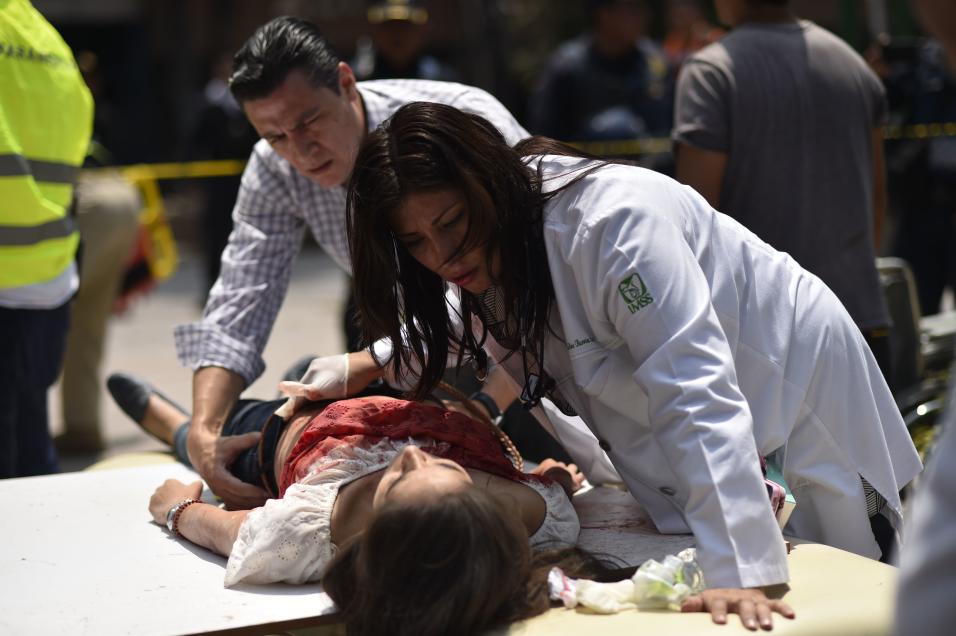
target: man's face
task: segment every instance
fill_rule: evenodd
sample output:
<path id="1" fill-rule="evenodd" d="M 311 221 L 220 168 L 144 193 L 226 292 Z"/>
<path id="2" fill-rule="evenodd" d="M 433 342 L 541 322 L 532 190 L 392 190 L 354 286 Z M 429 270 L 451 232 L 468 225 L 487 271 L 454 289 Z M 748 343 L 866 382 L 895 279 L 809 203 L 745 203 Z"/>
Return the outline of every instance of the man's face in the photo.
<path id="1" fill-rule="evenodd" d="M 267 141 L 280 156 L 288 161 L 299 173 L 326 188 L 342 185 L 349 178 L 365 129 L 363 110 L 351 69 L 344 63 L 339 64 L 339 94 L 326 87 L 315 88 L 303 71 L 293 70 L 280 85 L 266 97 L 245 101 L 243 105 L 247 117 L 260 136 Z"/>

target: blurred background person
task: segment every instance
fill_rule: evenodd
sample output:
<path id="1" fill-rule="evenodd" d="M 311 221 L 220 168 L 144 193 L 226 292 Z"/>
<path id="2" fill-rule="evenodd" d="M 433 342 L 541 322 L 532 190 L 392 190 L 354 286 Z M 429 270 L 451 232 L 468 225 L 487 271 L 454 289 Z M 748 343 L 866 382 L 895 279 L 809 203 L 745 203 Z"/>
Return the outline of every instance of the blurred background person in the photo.
<path id="1" fill-rule="evenodd" d="M 891 203 L 896 221 L 896 229 L 889 252 L 904 259 L 912 268 L 922 315 L 939 313 L 945 288 L 956 289 L 956 152 L 956 137 L 941 135 L 905 135 L 886 142 L 887 167 L 889 176 Z M 945 51 L 937 40 L 922 38 L 892 38 L 885 36 L 878 39 L 868 51 L 868 61 L 883 81 L 887 91 L 891 125 L 910 127 L 956 121 L 956 80 L 948 67 Z"/>
<path id="2" fill-rule="evenodd" d="M 224 51 L 217 55 L 211 67 L 210 78 L 201 93 L 199 118 L 192 136 L 191 156 L 198 160 L 246 160 L 259 137 L 229 90 L 228 82 L 232 66 L 232 53 Z M 232 214 L 241 181 L 241 173 L 230 176 L 209 177 L 201 181 L 202 197 L 200 223 L 200 244 L 205 274 L 205 292 L 200 301 L 204 306 L 208 292 L 219 276 L 222 253 L 233 227 Z"/>
<path id="3" fill-rule="evenodd" d="M 956 606 L 952 602 L 956 589 L 956 535 L 953 530 L 956 525 L 956 464 L 951 460 L 956 454 L 956 386 L 950 392 L 946 414 L 941 425 L 941 436 L 934 450 L 934 455 L 924 472 L 920 490 L 911 505 L 910 536 L 903 548 L 900 560 L 900 581 L 897 598 L 896 621 L 894 632 L 898 636 L 917 634 L 928 636 L 942 636 L 950 634 L 956 618 Z M 950 0 L 917 0 L 926 28 L 938 37 L 948 57 L 950 73 L 956 73 L 956 9 Z"/>
<path id="4" fill-rule="evenodd" d="M 353 67 L 358 80 L 388 79 L 424 79 L 442 81 L 460 81 L 459 73 L 426 52 L 428 41 L 428 11 L 416 0 L 388 0 L 371 2 L 367 11 L 367 19 L 372 35 L 359 38 Z"/>
<path id="5" fill-rule="evenodd" d="M 404 79 L 421 79 L 441 81 L 459 81 L 459 76 L 453 69 L 426 53 L 429 13 L 417 0 L 388 0 L 383 2 L 375 1 L 369 3 L 366 17 L 371 30 L 371 37 L 363 36 L 358 39 L 353 69 L 358 80 Z M 343 314 L 343 329 L 348 351 L 359 351 L 362 347 L 361 335 L 351 285 Z M 300 368 L 312 360 L 310 355 L 299 362 Z M 290 370 L 289 375 L 297 379 L 301 374 L 295 375 L 301 369 Z"/>
<path id="6" fill-rule="evenodd" d="M 54 440 L 60 455 L 84 454 L 102 451 L 106 446 L 101 425 L 102 363 L 108 324 L 131 251 L 138 234 L 142 203 L 138 190 L 117 171 L 104 169 L 115 164 L 112 154 L 101 142 L 110 127 L 110 109 L 98 109 L 94 118 L 93 137 L 84 167 L 94 169 L 81 171 L 76 188 L 76 221 L 80 232 L 81 248 L 79 252 L 79 288 L 70 306 L 70 323 L 63 362 L 61 385 L 61 408 L 64 431 Z M 97 105 L 104 94 L 104 82 L 96 55 L 84 50 L 77 55 L 78 65 Z"/>
<path id="7" fill-rule="evenodd" d="M 941 41 L 947 53 L 951 72 L 956 72 L 956 9 L 951 0 L 913 0 L 924 25 L 932 33 Z"/>
<path id="8" fill-rule="evenodd" d="M 667 29 L 663 42 L 663 49 L 670 67 L 675 74 L 687 56 L 716 41 L 724 34 L 724 30 L 712 24 L 708 19 L 699 0 L 668 0 L 667 5 Z"/>
<path id="9" fill-rule="evenodd" d="M 949 392 L 947 408 L 939 428 L 939 439 L 921 476 L 917 493 L 909 505 L 908 516 L 908 534 L 899 556 L 900 572 L 894 633 L 898 636 L 917 634 L 921 636 L 950 636 L 956 617 L 956 606 L 952 601 L 956 592 L 956 475 L 956 398 L 956 384 Z"/>
<path id="10" fill-rule="evenodd" d="M 92 131 L 93 101 L 70 50 L 56 31 L 27 0 L 8 0 L 0 6 L 0 41 L 5 46 L 0 58 L 0 208 L 0 414 L 0 478 L 55 473 L 59 467 L 48 427 L 47 393 L 60 372 L 69 320 L 69 301 L 79 286 L 75 258 L 79 236 L 72 213 L 75 175 L 86 154 Z"/>
<path id="11" fill-rule="evenodd" d="M 883 86 L 861 57 L 847 43 L 813 23 L 795 17 L 787 0 L 716 0 L 719 19 L 733 29 L 727 36 L 687 59 L 678 77 L 673 135 L 678 179 L 699 191 L 714 207 L 730 215 L 822 279 L 835 292 L 863 332 L 887 378 L 889 369 L 888 314 L 874 261 L 885 210 L 885 174 L 882 129 L 887 109 Z"/>
<path id="12" fill-rule="evenodd" d="M 629 140 L 641 137 L 667 135 L 671 127 L 672 97 L 668 89 L 668 67 L 663 52 L 646 34 L 649 9 L 643 0 L 587 0 L 591 26 L 588 32 L 562 44 L 550 58 L 540 74 L 529 104 L 529 127 L 532 132 L 565 141 Z"/>

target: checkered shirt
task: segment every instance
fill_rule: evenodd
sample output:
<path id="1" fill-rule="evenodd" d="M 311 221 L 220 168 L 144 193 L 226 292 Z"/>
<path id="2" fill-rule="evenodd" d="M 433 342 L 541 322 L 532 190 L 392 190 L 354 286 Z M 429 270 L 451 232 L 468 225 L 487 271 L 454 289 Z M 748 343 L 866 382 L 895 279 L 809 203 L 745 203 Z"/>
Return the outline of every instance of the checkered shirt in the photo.
<path id="1" fill-rule="evenodd" d="M 207 366 L 218 366 L 237 372 L 249 385 L 263 372 L 265 365 L 261 356 L 288 288 L 293 262 L 300 248 L 307 227 L 318 243 L 344 271 L 351 273 L 346 230 L 346 191 L 344 187 L 324 188 L 299 174 L 263 140 L 255 146 L 243 175 L 233 215 L 234 227 L 222 256 L 221 274 L 211 290 L 201 321 L 176 326 L 174 334 L 179 361 L 194 370 Z M 461 84 L 420 80 L 384 80 L 358 83 L 358 88 L 363 100 L 369 130 L 373 130 L 402 105 L 414 101 L 430 101 L 448 104 L 484 117 L 493 123 L 512 144 L 529 135 L 500 102 L 484 91 Z"/>

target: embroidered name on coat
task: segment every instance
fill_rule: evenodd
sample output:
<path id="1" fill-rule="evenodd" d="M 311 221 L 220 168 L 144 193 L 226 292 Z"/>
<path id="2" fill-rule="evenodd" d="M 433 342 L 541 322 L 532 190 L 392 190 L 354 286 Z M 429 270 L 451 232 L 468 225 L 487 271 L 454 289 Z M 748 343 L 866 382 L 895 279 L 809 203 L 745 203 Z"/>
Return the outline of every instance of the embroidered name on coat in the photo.
<path id="1" fill-rule="evenodd" d="M 627 308 L 632 314 L 652 303 L 654 300 L 639 274 L 636 272 L 624 278 L 618 286 L 618 290 L 625 303 Z"/>

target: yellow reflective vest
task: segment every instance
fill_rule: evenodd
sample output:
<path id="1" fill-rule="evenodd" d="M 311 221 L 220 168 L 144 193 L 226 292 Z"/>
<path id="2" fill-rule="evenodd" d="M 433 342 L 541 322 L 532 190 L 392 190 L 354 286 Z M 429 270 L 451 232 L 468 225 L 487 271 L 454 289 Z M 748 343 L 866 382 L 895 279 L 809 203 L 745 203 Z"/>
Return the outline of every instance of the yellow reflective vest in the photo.
<path id="1" fill-rule="evenodd" d="M 69 48 L 55 30 L 27 0 L 0 0 L 0 289 L 37 284 L 52 280 L 64 272 L 74 258 L 79 236 L 69 212 L 76 175 L 86 153 L 92 130 L 93 102 Z"/>

